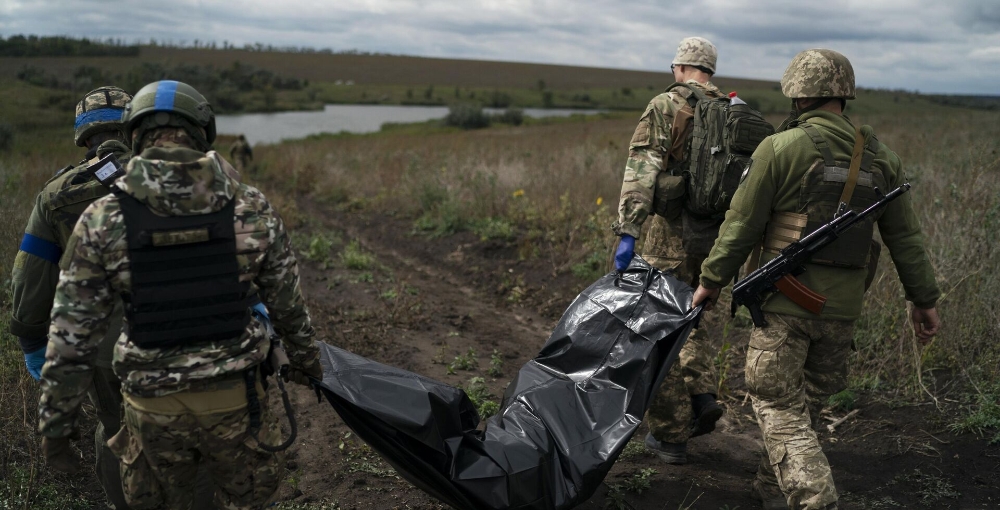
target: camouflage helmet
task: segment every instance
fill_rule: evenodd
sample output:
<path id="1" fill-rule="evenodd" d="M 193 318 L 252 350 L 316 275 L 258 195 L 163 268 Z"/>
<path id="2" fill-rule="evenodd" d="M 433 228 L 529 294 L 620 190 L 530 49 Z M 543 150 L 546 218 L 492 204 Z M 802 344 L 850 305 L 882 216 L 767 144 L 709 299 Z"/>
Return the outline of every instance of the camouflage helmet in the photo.
<path id="1" fill-rule="evenodd" d="M 126 138 L 131 141 L 133 132 L 141 120 L 147 116 L 161 112 L 176 114 L 204 129 L 207 141 L 210 145 L 216 137 L 216 126 L 214 113 L 206 98 L 195 89 L 186 83 L 170 80 L 162 80 L 148 84 L 139 90 L 131 101 L 126 105 L 123 119 Z"/>
<path id="2" fill-rule="evenodd" d="M 826 97 L 852 99 L 856 98 L 855 77 L 853 67 L 848 59 L 841 53 L 826 49 L 808 49 L 797 54 L 785 70 L 780 82 L 782 93 L 790 99 L 807 98 L 822 98 Z"/>
<path id="3" fill-rule="evenodd" d="M 689 37 L 684 39 L 679 43 L 676 54 L 672 62 L 673 65 L 687 65 L 703 67 L 707 69 L 713 74 L 715 73 L 718 54 L 716 47 L 707 39 L 700 37 Z"/>
<path id="4" fill-rule="evenodd" d="M 125 106 L 133 97 L 120 88 L 112 86 L 105 86 L 89 91 L 76 106 L 74 129 L 74 141 L 76 145 L 82 147 L 86 145 L 86 140 L 95 134 L 106 131 L 122 131 L 122 117 Z"/>

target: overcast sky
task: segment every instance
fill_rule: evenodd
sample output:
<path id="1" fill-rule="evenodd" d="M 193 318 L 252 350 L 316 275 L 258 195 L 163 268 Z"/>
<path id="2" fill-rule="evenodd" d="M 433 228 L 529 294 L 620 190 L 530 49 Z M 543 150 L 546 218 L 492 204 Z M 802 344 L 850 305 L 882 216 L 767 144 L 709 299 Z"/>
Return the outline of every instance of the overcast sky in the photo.
<path id="1" fill-rule="evenodd" d="M 926 92 L 1000 95 L 1000 1 L 990 0 L 685 0 L 280 0 L 219 1 L 173 0 L 167 2 L 78 0 L 1 0 L 0 5 L 0 35 L 24 34 L 120 37 L 129 40 L 216 41 L 236 44 L 257 43 L 428 56 L 561 64 L 666 71 L 680 38 L 694 34 L 711 39 L 719 49 L 718 75 L 778 80 L 791 57 L 800 50 L 818 47 L 832 48 L 850 57 L 860 86 L 905 89 Z"/>

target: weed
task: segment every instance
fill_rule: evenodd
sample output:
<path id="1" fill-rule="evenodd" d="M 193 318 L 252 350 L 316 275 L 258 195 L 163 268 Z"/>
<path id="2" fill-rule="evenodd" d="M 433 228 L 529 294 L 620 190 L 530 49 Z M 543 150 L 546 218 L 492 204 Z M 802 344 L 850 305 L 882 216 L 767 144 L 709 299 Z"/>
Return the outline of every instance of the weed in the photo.
<path id="1" fill-rule="evenodd" d="M 373 273 L 369 272 L 363 272 L 358 274 L 354 281 L 357 283 L 374 283 L 374 277 Z"/>
<path id="2" fill-rule="evenodd" d="M 584 260 L 571 266 L 571 271 L 573 275 L 582 280 L 590 282 L 599 279 L 607 273 L 606 267 L 607 263 L 606 253 L 602 253 L 598 251 L 591 251 Z"/>
<path id="3" fill-rule="evenodd" d="M 312 236 L 308 244 L 308 248 L 303 255 L 308 260 L 326 265 L 330 258 L 331 251 L 334 241 L 321 234 Z"/>
<path id="4" fill-rule="evenodd" d="M 630 510 L 635 508 L 624 499 L 623 488 L 621 484 L 608 484 L 608 490 L 603 508 L 603 510 Z"/>
<path id="5" fill-rule="evenodd" d="M 499 351 L 494 349 L 491 355 L 489 366 L 487 373 L 489 376 L 497 378 L 503 376 L 503 360 Z"/>
<path id="6" fill-rule="evenodd" d="M 312 502 L 308 503 L 302 502 L 287 501 L 278 503 L 274 506 L 275 510 L 341 510 L 342 508 L 338 501 L 331 502 L 324 499 L 319 502 Z"/>
<path id="7" fill-rule="evenodd" d="M 499 403 L 493 400 L 494 397 L 487 387 L 484 378 L 480 377 L 473 377 L 465 387 L 465 391 L 471 402 L 474 404 L 481 419 L 485 419 L 495 414 L 499 411 Z"/>
<path id="8" fill-rule="evenodd" d="M 45 483 L 40 484 L 36 478 L 39 473 L 30 473 L 28 469 L 14 467 L 9 478 L 0 478 L 0 509 L 25 509 L 29 508 L 33 510 L 85 510 L 91 508 L 88 503 L 77 496 L 62 491 L 53 484 Z"/>
<path id="9" fill-rule="evenodd" d="M 514 226 L 507 220 L 500 218 L 487 218 L 476 223 L 473 228 L 473 232 L 477 234 L 482 241 L 493 240 L 507 240 L 514 237 Z"/>
<path id="10" fill-rule="evenodd" d="M 912 473 L 904 475 L 899 475 L 895 477 L 895 481 L 902 482 L 906 482 L 915 486 L 915 494 L 920 497 L 921 504 L 928 505 L 935 503 L 942 499 L 956 499 L 962 495 L 954 489 L 954 485 L 944 478 L 931 474 L 924 474 L 919 469 L 915 469 Z"/>
<path id="11" fill-rule="evenodd" d="M 855 392 L 849 389 L 846 389 L 828 397 L 827 404 L 830 407 L 836 410 L 843 411 L 849 411 L 855 408 L 857 401 L 857 396 Z"/>
<path id="12" fill-rule="evenodd" d="M 357 240 L 352 240 L 344 249 L 340 255 L 341 262 L 349 269 L 356 270 L 369 270 L 373 268 L 375 264 L 375 257 L 363 250 Z"/>
<path id="13" fill-rule="evenodd" d="M 988 436 L 991 429 L 993 435 L 989 444 L 1000 444 L 1000 382 L 993 387 L 976 395 L 974 410 L 959 420 L 949 425 L 951 431 L 957 433 L 971 432 L 981 437 Z"/>
<path id="14" fill-rule="evenodd" d="M 368 474 L 380 478 L 384 478 L 397 477 L 395 471 L 390 467 L 365 443 L 358 443 L 352 439 L 352 433 L 348 432 L 342 436 L 341 441 L 338 446 L 343 455 L 343 459 L 347 472 Z"/>
<path id="15" fill-rule="evenodd" d="M 449 364 L 447 374 L 455 374 L 457 370 L 461 370 L 470 371 L 478 368 L 478 361 L 476 352 L 474 348 L 470 347 L 464 355 L 459 355 L 455 356 L 454 360 Z"/>
<path id="16" fill-rule="evenodd" d="M 457 127 L 464 129 L 475 129 L 488 127 L 491 121 L 490 116 L 484 113 L 482 107 L 478 105 L 466 104 L 457 104 L 449 107 L 449 112 L 444 121 L 445 125 Z"/>
<path id="17" fill-rule="evenodd" d="M 619 460 L 626 460 L 646 456 L 651 456 L 651 454 L 647 448 L 643 444 L 642 440 L 635 440 L 629 442 L 619 456 Z"/>
<path id="18" fill-rule="evenodd" d="M 659 472 L 653 468 L 645 468 L 629 477 L 624 481 L 623 485 L 626 490 L 640 494 L 644 491 L 650 489 L 650 478 Z"/>

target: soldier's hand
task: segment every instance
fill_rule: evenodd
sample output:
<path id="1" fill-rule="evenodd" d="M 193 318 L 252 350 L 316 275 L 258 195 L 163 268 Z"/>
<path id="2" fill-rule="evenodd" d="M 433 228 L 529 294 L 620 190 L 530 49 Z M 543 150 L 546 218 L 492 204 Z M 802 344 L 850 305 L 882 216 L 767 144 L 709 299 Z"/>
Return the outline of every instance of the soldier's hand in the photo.
<path id="1" fill-rule="evenodd" d="M 306 366 L 301 366 L 293 364 L 289 367 L 288 376 L 289 381 L 306 386 L 310 386 L 310 378 L 322 381 L 323 377 L 322 366 L 317 359 Z"/>
<path id="2" fill-rule="evenodd" d="M 693 296 L 690 308 L 692 309 L 703 303 L 705 304 L 704 310 L 708 312 L 712 310 L 720 295 L 722 289 L 708 289 L 700 285 L 699 285 Z"/>
<path id="3" fill-rule="evenodd" d="M 620 241 L 615 254 L 614 261 L 616 270 L 620 272 L 627 269 L 634 255 L 635 238 L 629 235 L 625 234 L 621 236 Z"/>
<path id="4" fill-rule="evenodd" d="M 940 328 L 941 322 L 936 307 L 925 309 L 914 306 L 911 312 L 911 319 L 916 336 L 922 343 L 926 344 L 930 339 L 934 337 Z"/>
<path id="5" fill-rule="evenodd" d="M 53 470 L 68 474 L 76 474 L 80 469 L 80 457 L 71 449 L 71 442 L 69 437 L 54 438 L 48 437 L 43 437 L 42 442 L 42 448 L 46 463 Z"/>

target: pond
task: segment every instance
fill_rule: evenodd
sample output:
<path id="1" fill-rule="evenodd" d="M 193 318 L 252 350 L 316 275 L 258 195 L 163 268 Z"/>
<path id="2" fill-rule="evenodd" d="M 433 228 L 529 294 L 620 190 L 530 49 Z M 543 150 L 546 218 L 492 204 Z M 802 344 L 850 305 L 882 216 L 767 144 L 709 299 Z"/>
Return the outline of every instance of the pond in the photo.
<path id="1" fill-rule="evenodd" d="M 251 145 L 261 143 L 275 143 L 285 139 L 303 138 L 313 134 L 346 132 L 357 133 L 377 132 L 385 122 L 412 123 L 444 118 L 448 113 L 448 108 L 444 106 L 357 105 L 337 105 L 325 105 L 323 111 L 300 111 L 217 116 L 217 130 L 220 134 L 245 135 Z M 525 108 L 524 115 L 536 118 L 601 113 L 601 110 L 555 109 Z M 484 108 L 484 112 L 492 114 L 503 113 L 503 109 Z"/>

